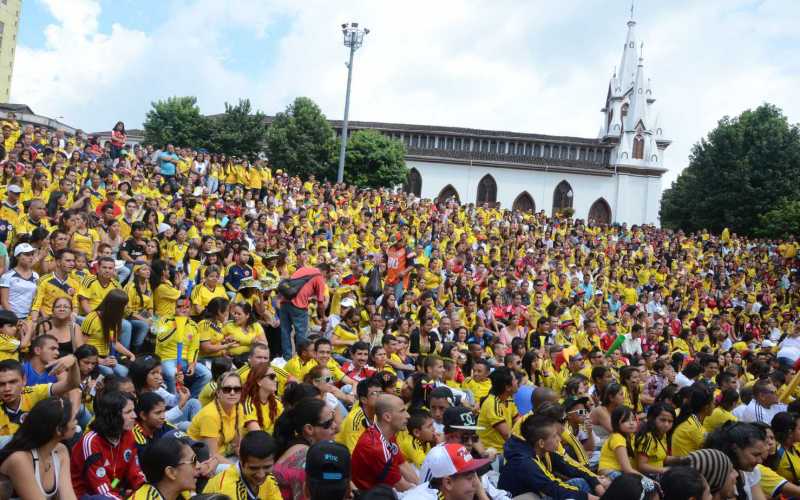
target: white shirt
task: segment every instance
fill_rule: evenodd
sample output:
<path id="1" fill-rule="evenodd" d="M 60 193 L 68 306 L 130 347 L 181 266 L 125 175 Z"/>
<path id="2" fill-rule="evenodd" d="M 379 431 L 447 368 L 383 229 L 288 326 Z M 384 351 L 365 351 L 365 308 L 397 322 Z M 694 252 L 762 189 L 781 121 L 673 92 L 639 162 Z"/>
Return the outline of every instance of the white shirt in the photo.
<path id="1" fill-rule="evenodd" d="M 741 417 L 738 418 L 744 422 L 751 423 L 758 422 L 770 425 L 773 418 L 776 414 L 787 410 L 787 405 L 778 403 L 774 404 L 769 408 L 766 408 L 758 404 L 754 398 L 741 412 Z"/>
<path id="2" fill-rule="evenodd" d="M 635 354 L 642 355 L 641 338 L 633 338 L 630 336 L 626 336 L 621 346 L 621 349 L 624 354 L 633 355 Z"/>
<path id="3" fill-rule="evenodd" d="M 32 272 L 31 278 L 25 278 L 20 275 L 13 268 L 0 276 L 0 288 L 8 288 L 9 299 L 9 304 L 12 311 L 16 314 L 19 319 L 27 318 L 31 310 L 31 306 L 35 296 L 39 276 L 36 272 Z"/>
<path id="4" fill-rule="evenodd" d="M 680 388 L 686 387 L 692 385 L 694 382 L 683 374 L 682 372 L 677 373 L 675 379 L 675 384 Z"/>

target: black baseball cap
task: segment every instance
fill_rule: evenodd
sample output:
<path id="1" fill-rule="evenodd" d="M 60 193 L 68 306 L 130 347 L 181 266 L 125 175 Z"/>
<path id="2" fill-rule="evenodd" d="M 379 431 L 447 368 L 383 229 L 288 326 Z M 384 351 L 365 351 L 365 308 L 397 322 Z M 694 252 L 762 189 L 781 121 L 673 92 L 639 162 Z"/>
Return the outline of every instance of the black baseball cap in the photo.
<path id="1" fill-rule="evenodd" d="M 321 441 L 311 446 L 307 452 L 305 468 L 307 478 L 318 481 L 325 482 L 334 482 L 349 481 L 351 468 L 350 463 L 350 454 L 347 447 L 339 443 L 332 441 Z"/>
<path id="2" fill-rule="evenodd" d="M 477 425 L 474 413 L 469 409 L 463 406 L 455 406 L 446 409 L 443 416 L 443 422 L 446 432 L 454 430 L 460 430 L 475 431 L 484 430 L 485 428 Z"/>

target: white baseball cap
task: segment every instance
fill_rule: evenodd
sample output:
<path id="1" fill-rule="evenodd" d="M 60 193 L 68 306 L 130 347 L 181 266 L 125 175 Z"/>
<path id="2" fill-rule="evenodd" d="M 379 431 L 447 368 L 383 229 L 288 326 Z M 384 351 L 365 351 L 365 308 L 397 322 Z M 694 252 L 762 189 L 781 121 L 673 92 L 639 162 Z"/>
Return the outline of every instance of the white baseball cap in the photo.
<path id="1" fill-rule="evenodd" d="M 18 194 L 21 193 L 22 193 L 22 188 L 19 186 L 15 184 L 12 184 L 8 186 L 7 191 Z"/>
<path id="2" fill-rule="evenodd" d="M 490 463 L 492 459 L 474 459 L 469 452 L 463 445 L 456 443 L 440 444 L 432 448 L 428 453 L 422 465 L 421 470 L 423 480 L 428 481 L 434 478 L 441 478 L 477 470 Z"/>
<path id="3" fill-rule="evenodd" d="M 36 249 L 28 243 L 22 243 L 18 245 L 17 245 L 14 250 L 14 256 L 16 257 L 23 253 L 34 252 L 35 252 Z"/>

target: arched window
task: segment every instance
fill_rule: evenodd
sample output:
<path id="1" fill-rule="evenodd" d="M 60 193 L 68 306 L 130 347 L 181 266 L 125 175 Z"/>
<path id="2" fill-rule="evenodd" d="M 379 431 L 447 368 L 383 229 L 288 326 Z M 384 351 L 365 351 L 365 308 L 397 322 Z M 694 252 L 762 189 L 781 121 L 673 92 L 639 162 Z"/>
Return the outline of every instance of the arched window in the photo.
<path id="1" fill-rule="evenodd" d="M 408 173 L 406 180 L 403 187 L 403 192 L 413 194 L 419 198 L 421 195 L 422 178 L 420 174 L 416 168 L 411 168 Z"/>
<path id="2" fill-rule="evenodd" d="M 535 212 L 536 207 L 533 199 L 530 194 L 526 190 L 516 197 L 514 201 L 512 206 L 512 210 L 522 212 Z"/>
<path id="3" fill-rule="evenodd" d="M 562 180 L 554 189 L 552 210 L 553 214 L 567 208 L 572 208 L 573 204 L 573 198 L 574 194 L 570 185 L 566 180 Z"/>
<path id="4" fill-rule="evenodd" d="M 497 197 L 497 185 L 493 177 L 489 174 L 486 174 L 480 181 L 478 185 L 477 192 L 476 204 L 481 205 L 485 203 L 493 204 L 496 203 Z"/>
<path id="5" fill-rule="evenodd" d="M 594 225 L 609 224 L 611 223 L 611 210 L 609 205 L 604 198 L 600 198 L 591 205 L 589 212 L 588 219 L 589 223 Z"/>
<path id="6" fill-rule="evenodd" d="M 443 188 L 440 192 L 438 198 L 439 202 L 450 200 L 448 199 L 453 199 L 460 204 L 460 199 L 458 193 L 452 185 L 449 184 Z"/>
<path id="7" fill-rule="evenodd" d="M 634 138 L 633 142 L 633 146 L 632 159 L 644 159 L 644 140 L 641 134 L 637 134 Z"/>

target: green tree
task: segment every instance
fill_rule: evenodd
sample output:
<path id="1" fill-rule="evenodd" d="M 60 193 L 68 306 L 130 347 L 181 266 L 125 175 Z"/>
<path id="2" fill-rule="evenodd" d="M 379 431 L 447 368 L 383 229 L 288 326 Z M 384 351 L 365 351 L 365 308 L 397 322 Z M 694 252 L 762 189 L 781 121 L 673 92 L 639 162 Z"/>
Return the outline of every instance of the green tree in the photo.
<path id="1" fill-rule="evenodd" d="M 660 213 L 662 226 L 693 231 L 704 228 L 719 233 L 725 226 L 735 233 L 752 235 L 759 232 L 760 215 L 789 200 L 800 200 L 800 132 L 797 125 L 791 125 L 778 107 L 765 104 L 754 110 L 747 110 L 736 118 L 724 117 L 708 135 L 693 147 L 688 166 L 663 194 Z"/>
<path id="2" fill-rule="evenodd" d="M 787 200 L 759 217 L 760 226 L 755 234 L 766 237 L 770 237 L 787 238 L 800 235 L 800 200 Z"/>
<path id="3" fill-rule="evenodd" d="M 292 175 L 296 175 L 306 178 L 312 174 L 320 178 L 330 178 L 335 141 L 334 131 L 320 109 L 310 98 L 298 97 L 285 111 L 277 114 L 268 129 L 266 136 L 266 145 L 271 165 L 286 170 Z"/>
<path id="4" fill-rule="evenodd" d="M 253 113 L 249 99 L 240 99 L 237 105 L 233 106 L 225 102 L 225 110 L 223 114 L 211 117 L 209 121 L 210 129 L 209 146 L 211 150 L 231 155 L 246 157 L 253 157 L 265 149 L 267 126 L 265 119 L 265 115 L 259 111 Z"/>
<path id="5" fill-rule="evenodd" d="M 403 183 L 406 179 L 408 172 L 404 161 L 405 149 L 403 143 L 382 134 L 374 130 L 360 130 L 353 133 L 347 141 L 344 182 L 364 188 L 394 187 Z"/>
<path id="6" fill-rule="evenodd" d="M 151 103 L 152 109 L 147 113 L 144 125 L 145 143 L 160 147 L 169 143 L 179 146 L 199 147 L 208 145 L 209 131 L 209 120 L 201 114 L 195 97 L 186 96 L 184 97 L 171 97 L 167 99 Z"/>

